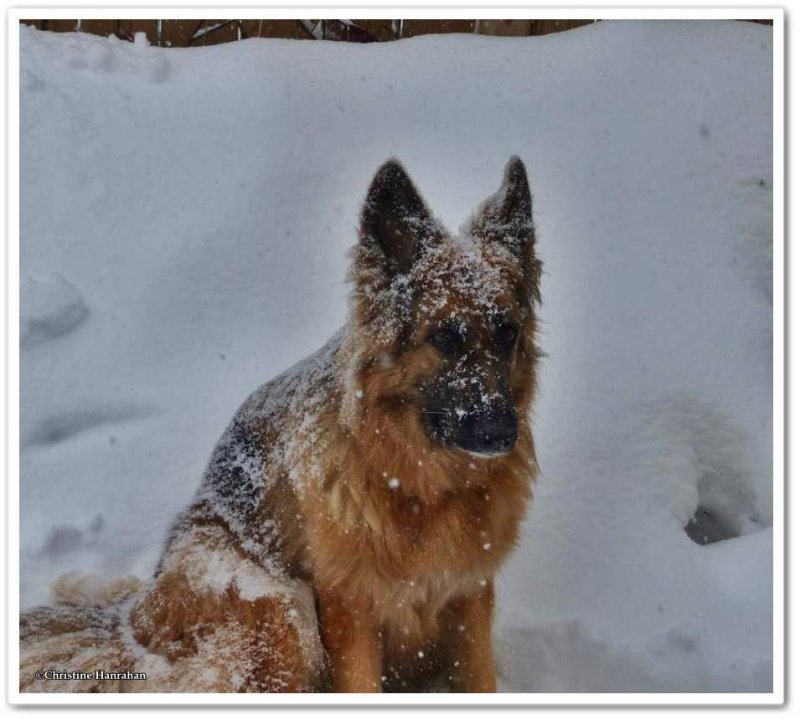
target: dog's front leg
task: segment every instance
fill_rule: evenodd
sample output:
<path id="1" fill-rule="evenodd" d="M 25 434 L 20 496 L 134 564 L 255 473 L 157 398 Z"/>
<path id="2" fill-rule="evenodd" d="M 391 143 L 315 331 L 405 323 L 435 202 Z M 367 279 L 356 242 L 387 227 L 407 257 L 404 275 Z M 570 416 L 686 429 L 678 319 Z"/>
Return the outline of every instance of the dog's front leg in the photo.
<path id="1" fill-rule="evenodd" d="M 334 692 L 381 692 L 382 645 L 374 619 L 371 601 L 354 597 L 346 597 L 336 592 L 319 592 L 321 635 L 329 657 Z"/>
<path id="2" fill-rule="evenodd" d="M 450 636 L 449 668 L 448 674 L 452 679 L 452 689 L 456 692 L 480 692 L 491 693 L 496 692 L 496 675 L 491 640 L 494 593 L 492 581 L 488 581 L 473 594 L 468 595 L 451 602 L 449 608 L 448 628 Z"/>

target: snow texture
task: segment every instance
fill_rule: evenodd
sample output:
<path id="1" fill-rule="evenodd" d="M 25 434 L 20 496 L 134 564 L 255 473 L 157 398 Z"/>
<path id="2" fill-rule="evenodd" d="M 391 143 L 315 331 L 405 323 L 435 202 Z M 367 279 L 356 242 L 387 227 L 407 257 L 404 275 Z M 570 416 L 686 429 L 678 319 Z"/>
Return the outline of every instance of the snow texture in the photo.
<path id="1" fill-rule="evenodd" d="M 43 342 L 55 339 L 74 330 L 88 317 L 89 311 L 80 292 L 64 278 L 56 273 L 44 278 L 27 277 L 21 282 L 22 308 L 20 323 L 20 345 L 27 348 Z"/>
<path id="2" fill-rule="evenodd" d="M 772 249 L 771 28 L 735 22 L 606 22 L 542 38 L 435 36 L 372 45 L 262 40 L 177 51 L 81 34 L 49 34 L 21 27 L 21 606 L 48 603 L 50 582 L 66 571 L 150 577 L 171 519 L 191 500 L 219 434 L 251 391 L 323 345 L 346 318 L 348 256 L 368 182 L 389 156 L 399 157 L 444 225 L 452 228 L 495 189 L 508 157 L 517 153 L 526 164 L 533 189 L 538 254 L 543 261 L 540 389 L 533 420 L 541 473 L 520 546 L 499 577 L 495 640 L 501 689 L 508 691 L 769 691 L 772 686 Z M 244 447 L 240 458 L 245 469 L 264 461 Z M 313 412 L 303 425 L 314 442 Z"/>

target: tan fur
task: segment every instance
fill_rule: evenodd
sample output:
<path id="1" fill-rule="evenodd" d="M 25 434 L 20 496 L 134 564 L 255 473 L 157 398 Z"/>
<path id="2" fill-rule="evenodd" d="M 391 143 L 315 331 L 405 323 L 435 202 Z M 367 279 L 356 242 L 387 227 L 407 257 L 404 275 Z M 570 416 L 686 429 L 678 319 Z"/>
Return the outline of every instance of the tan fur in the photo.
<path id="1" fill-rule="evenodd" d="M 367 691 L 424 689 L 436 680 L 463 692 L 493 692 L 496 686 L 491 641 L 495 573 L 515 544 L 538 468 L 528 419 L 535 391 L 536 321 L 533 304 L 538 298 L 539 263 L 533 255 L 533 236 L 520 257 L 496 245 L 491 206 L 472 225 L 487 271 L 502 279 L 502 291 L 491 299 L 521 330 L 510 355 L 507 383 L 520 423 L 514 450 L 500 457 L 477 457 L 432 440 L 422 421 L 422 387 L 442 369 L 445 360 L 425 339 L 454 310 L 470 318 L 475 353 L 490 353 L 491 340 L 479 301 L 465 284 L 441 282 L 435 278 L 459 278 L 464 260 L 457 247 L 442 245 L 414 270 L 418 294 L 438 293 L 434 311 L 414 309 L 402 333 L 385 331 L 388 281 L 383 256 L 365 236 L 354 251 L 351 279 L 355 289 L 347 329 L 319 370 L 294 369 L 257 392 L 243 406 L 215 452 L 237 463 L 212 461 L 195 500 L 175 522 L 153 581 L 130 601 L 103 610 L 36 610 L 23 617 L 22 690 L 55 690 L 55 684 L 31 681 L 32 670 L 49 665 L 148 669 L 148 680 L 119 683 L 118 691 Z M 60 683 L 61 691 L 109 691 L 108 686 Z M 81 598 L 80 584 L 63 583 L 62 595 Z M 488 374 L 485 388 L 493 392 L 494 375 Z M 387 221 L 392 238 L 403 232 Z"/>
<path id="2" fill-rule="evenodd" d="M 60 605 L 68 605 L 78 607 L 105 607 L 120 602 L 140 590 L 143 584 L 141 580 L 133 576 L 118 578 L 106 581 L 95 575 L 89 575 L 76 571 L 61 575 L 54 583 L 52 587 L 55 602 Z"/>
<path id="3" fill-rule="evenodd" d="M 225 534 L 218 527 L 196 527 L 172 553 L 169 566 L 150 587 L 143 589 L 127 604 L 104 607 L 70 607 L 40 608 L 24 614 L 21 621 L 21 691 L 32 692 L 288 692 L 308 691 L 320 686 L 324 663 L 321 647 L 312 652 L 316 638 L 316 617 L 310 589 L 303 583 L 269 575 L 224 542 Z M 55 680 L 35 678 L 35 672 L 44 669 L 83 671 L 146 672 L 147 680 Z M 311 643 L 301 636 L 311 628 Z M 246 577 L 240 592 L 236 578 Z M 223 592 L 214 586 L 223 578 Z"/>

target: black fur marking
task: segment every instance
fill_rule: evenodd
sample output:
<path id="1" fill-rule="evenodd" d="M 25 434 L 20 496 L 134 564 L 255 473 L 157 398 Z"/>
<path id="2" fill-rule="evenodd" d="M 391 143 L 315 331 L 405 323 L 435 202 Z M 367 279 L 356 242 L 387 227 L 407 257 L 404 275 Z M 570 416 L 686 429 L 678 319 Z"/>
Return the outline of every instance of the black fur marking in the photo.
<path id="1" fill-rule="evenodd" d="M 402 165 L 396 159 L 390 159 L 379 168 L 370 186 L 364 206 L 361 219 L 362 237 L 367 241 L 377 242 L 387 260 L 387 270 L 391 276 L 407 274 L 424 248 L 442 237 L 441 229 L 432 217 L 420 195 Z"/>

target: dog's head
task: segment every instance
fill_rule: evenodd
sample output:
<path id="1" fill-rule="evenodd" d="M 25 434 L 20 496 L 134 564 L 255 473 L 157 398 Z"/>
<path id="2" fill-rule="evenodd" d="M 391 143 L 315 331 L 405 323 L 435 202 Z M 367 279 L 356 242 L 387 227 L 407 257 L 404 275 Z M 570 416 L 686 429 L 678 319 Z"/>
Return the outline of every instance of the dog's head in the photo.
<path id="1" fill-rule="evenodd" d="M 404 169 L 395 159 L 380 167 L 372 182 L 362 212 L 359 244 L 355 249 L 353 271 L 358 368 L 354 368 L 358 395 L 368 402 L 367 408 L 378 407 L 391 416 L 394 428 L 405 437 L 433 451 L 440 449 L 490 457 L 508 454 L 516 445 L 521 419 L 526 418 L 533 388 L 535 316 L 540 264 L 535 255 L 531 197 L 525 168 L 520 158 L 512 157 L 505 169 L 501 188 L 484 202 L 456 235 L 450 235 L 429 211 Z"/>

